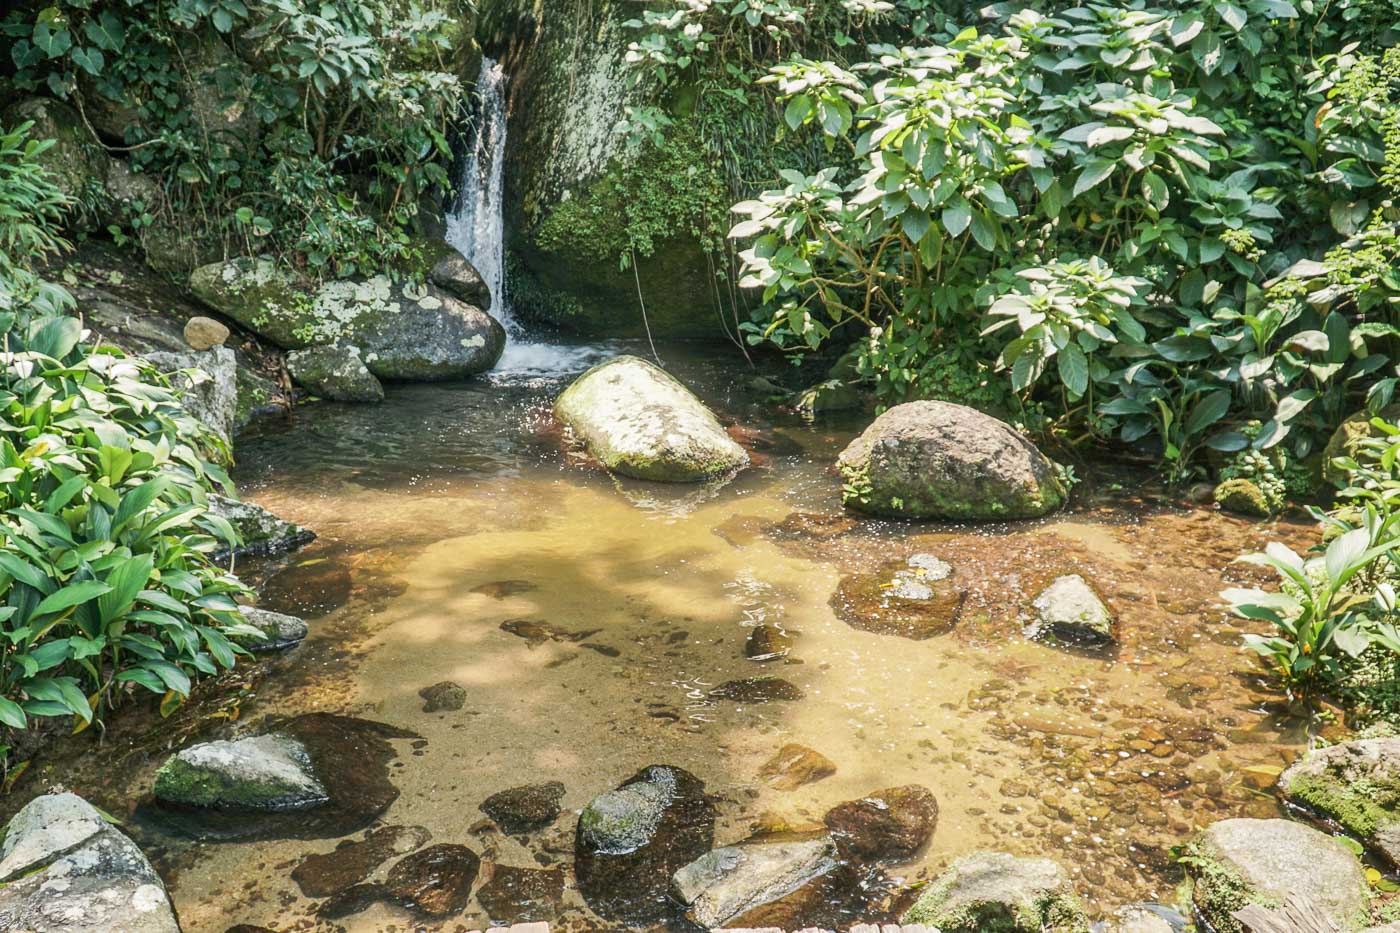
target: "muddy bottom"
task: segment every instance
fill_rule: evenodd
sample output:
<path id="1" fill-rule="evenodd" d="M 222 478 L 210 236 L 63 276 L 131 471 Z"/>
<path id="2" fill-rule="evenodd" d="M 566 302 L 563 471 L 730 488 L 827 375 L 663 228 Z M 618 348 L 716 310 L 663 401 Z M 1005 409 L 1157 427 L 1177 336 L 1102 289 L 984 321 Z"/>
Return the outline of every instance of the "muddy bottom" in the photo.
<path id="1" fill-rule="evenodd" d="M 713 843 L 724 846 L 776 827 L 811 828 L 834 806 L 884 788 L 920 784 L 936 797 L 938 818 L 933 840 L 904 865 L 847 865 L 759 916 L 788 926 L 879 919 L 898 911 L 901 890 L 975 848 L 1055 857 L 1070 869 L 1082 894 L 1101 915 L 1127 902 L 1169 900 L 1181 876 L 1170 851 L 1198 827 L 1226 817 L 1278 815 L 1268 786 L 1306 738 L 1262 684 L 1216 594 L 1255 572 L 1231 560 L 1276 538 L 1300 546 L 1310 535 L 1305 525 L 1259 525 L 1145 494 L 1151 477 L 1087 464 L 1071 511 L 1044 521 L 1008 526 L 903 525 L 855 520 L 840 509 L 840 478 L 829 467 L 861 423 L 801 423 L 742 393 L 734 359 L 695 360 L 664 352 L 674 371 L 767 453 L 729 485 L 673 488 L 616 480 L 560 452 L 546 414 L 563 380 L 393 388 L 381 407 L 306 407 L 287 426 L 239 442 L 239 481 L 247 496 L 321 535 L 317 545 L 255 572 L 270 582 L 263 605 L 312 617 L 312 637 L 242 700 L 237 724 L 325 711 L 365 718 L 420 737 L 385 765 L 395 793 L 370 826 L 355 824 L 342 838 L 178 843 L 142 829 L 190 933 L 254 924 L 276 929 L 459 930 L 530 918 L 578 930 L 618 927 L 589 910 L 572 871 L 578 810 L 650 764 L 680 767 L 701 779 L 718 815 Z M 1082 652 L 1025 638 L 1030 601 L 1055 578 L 1072 572 L 1088 579 L 1119 617 L 1120 644 L 1112 652 Z M 403 829 L 412 826 L 414 844 L 463 846 L 481 859 L 460 909 L 465 872 L 449 873 L 437 891 L 387 895 Z M 165 750 L 145 748 L 99 778 L 90 763 L 62 778 L 123 816 L 147 791 Z M 562 784 L 559 817 L 510 834 L 482 812 L 483 801 L 517 787 Z M 917 587 L 890 593 L 880 581 L 902 568 L 932 566 L 929 555 L 952 568 L 924 605 Z M 791 745 L 817 753 L 800 779 L 776 779 L 774 757 Z M 363 886 L 319 914 L 336 896 L 327 877 Z"/>

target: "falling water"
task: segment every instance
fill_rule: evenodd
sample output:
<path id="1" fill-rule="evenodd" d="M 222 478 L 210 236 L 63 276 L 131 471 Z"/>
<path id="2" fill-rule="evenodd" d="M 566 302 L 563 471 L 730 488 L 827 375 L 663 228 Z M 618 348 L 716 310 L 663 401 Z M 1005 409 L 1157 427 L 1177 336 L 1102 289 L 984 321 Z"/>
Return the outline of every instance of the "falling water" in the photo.
<path id="1" fill-rule="evenodd" d="M 576 371 L 596 361 L 603 354 L 599 348 L 558 346 L 530 341 L 514 318 L 505 271 L 504 174 L 508 128 L 507 87 L 508 79 L 500 63 L 484 56 L 476 88 L 480 103 L 473 148 L 464 161 L 456 206 L 447 219 L 447 242 L 460 251 L 479 272 L 493 296 L 491 312 L 507 330 L 507 347 L 496 369 L 498 373 L 546 374 Z"/>

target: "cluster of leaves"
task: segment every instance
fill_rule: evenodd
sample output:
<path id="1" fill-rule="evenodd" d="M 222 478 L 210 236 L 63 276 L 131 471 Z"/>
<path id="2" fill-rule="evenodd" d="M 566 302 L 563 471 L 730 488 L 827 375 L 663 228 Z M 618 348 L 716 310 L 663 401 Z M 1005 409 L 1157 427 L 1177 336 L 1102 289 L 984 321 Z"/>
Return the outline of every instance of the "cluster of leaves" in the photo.
<path id="1" fill-rule="evenodd" d="M 161 181 L 159 194 L 135 202 L 128 223 L 139 232 L 163 223 L 207 246 L 281 253 L 315 273 L 345 275 L 376 271 L 406 257 L 411 245 L 406 233 L 426 192 L 446 189 L 447 126 L 459 113 L 462 90 L 449 62 L 459 24 L 448 14 L 385 0 L 56 0 L 50 5 L 21 8 L 3 19 L 18 88 L 43 91 L 76 104 L 91 128 L 96 123 L 110 146 L 129 155 L 133 167 Z"/>
<path id="2" fill-rule="evenodd" d="M 647 18 L 648 38 L 633 48 L 638 63 L 677 86 L 709 73 L 694 61 L 720 47 L 735 48 L 746 25 L 766 75 L 732 75 L 730 92 L 768 93 L 780 114 L 777 135 L 803 133 L 822 142 L 815 165 L 795 159 L 774 186 L 735 207 L 746 285 L 762 290 L 763 303 L 749 337 L 800 353 L 859 340 L 864 372 L 887 403 L 929 395 L 950 346 L 974 347 L 971 360 L 995 360 L 1025 411 L 1046 412 L 1066 440 L 1155 441 L 1169 479 L 1183 481 L 1198 471 L 1205 451 L 1269 450 L 1284 443 L 1301 460 L 1362 397 L 1391 392 L 1397 270 L 1395 185 L 1400 146 L 1400 53 L 1380 44 L 1394 39 L 1394 23 L 1352 10 L 1273 0 L 1182 4 L 1165 1 L 994 4 L 979 17 L 954 5 L 793 3 L 783 4 L 673 4 Z M 814 17 L 837 12 L 855 26 L 821 42 L 805 33 Z M 1255 419 L 1263 425 L 1251 438 L 1239 429 Z"/>
<path id="3" fill-rule="evenodd" d="M 67 202 L 36 163 L 43 144 L 21 144 L 25 128 L 0 133 L 0 216 L 8 219 L 0 246 L 0 550 L 0 725 L 23 730 L 39 717 L 73 717 L 82 729 L 135 690 L 153 691 L 171 708 L 189 693 L 191 676 L 230 667 L 242 650 L 236 641 L 261 634 L 245 623 L 233 598 L 246 592 L 237 579 L 219 570 L 207 556 L 238 541 L 228 521 L 206 511 L 209 490 L 229 487 L 228 477 L 201 454 L 223 442 L 185 412 L 169 384 L 151 367 L 112 348 L 90 346 L 66 289 L 38 280 L 28 263 L 65 245 L 54 232 Z"/>

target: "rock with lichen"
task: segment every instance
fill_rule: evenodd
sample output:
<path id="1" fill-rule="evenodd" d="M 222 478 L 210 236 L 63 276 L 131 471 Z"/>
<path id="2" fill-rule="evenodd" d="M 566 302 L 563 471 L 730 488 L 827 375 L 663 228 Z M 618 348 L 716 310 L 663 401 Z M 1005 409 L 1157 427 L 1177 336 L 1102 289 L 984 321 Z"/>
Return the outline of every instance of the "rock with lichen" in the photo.
<path id="1" fill-rule="evenodd" d="M 1215 487 L 1214 500 L 1222 509 L 1242 515 L 1264 518 L 1271 514 L 1271 509 L 1265 494 L 1253 480 L 1241 477 L 1237 477 L 1224 481 Z"/>
<path id="2" fill-rule="evenodd" d="M 385 396 L 383 386 L 365 365 L 358 347 L 346 344 L 318 346 L 290 352 L 287 356 L 288 372 L 297 383 L 321 398 L 337 401 L 372 403 L 381 402 Z"/>
<path id="3" fill-rule="evenodd" d="M 163 801 L 187 806 L 257 810 L 292 810 L 320 804 L 328 799 L 327 791 L 316 775 L 305 746 L 296 739 L 281 734 L 267 734 L 231 741 L 214 741 L 191 746 L 171 756 L 155 775 L 154 796 Z"/>
<path id="4" fill-rule="evenodd" d="M 1395 866 L 1400 867 L 1400 737 L 1355 740 L 1316 750 L 1296 762 L 1279 777 L 1278 790 L 1285 800 L 1322 819 L 1340 826 Z"/>
<path id="5" fill-rule="evenodd" d="M 948 933 L 1089 933 L 1089 919 L 1063 867 L 1048 859 L 1016 857 L 1005 853 L 981 852 L 959 858 L 949 869 L 933 881 L 900 921 L 905 924 L 923 924 Z"/>

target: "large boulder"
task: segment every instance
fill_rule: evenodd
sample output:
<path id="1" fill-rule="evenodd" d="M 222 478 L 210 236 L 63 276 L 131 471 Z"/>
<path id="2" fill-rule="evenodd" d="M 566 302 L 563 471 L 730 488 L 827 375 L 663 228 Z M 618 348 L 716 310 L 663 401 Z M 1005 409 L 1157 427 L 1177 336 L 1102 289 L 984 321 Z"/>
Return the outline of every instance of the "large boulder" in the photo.
<path id="1" fill-rule="evenodd" d="M 267 734 L 231 741 L 215 741 L 191 746 L 170 757 L 157 773 L 154 790 L 156 797 L 165 802 L 188 806 L 278 811 L 314 806 L 327 800 L 327 792 L 315 772 L 305 746 L 297 740 L 285 735 Z"/>
<path id="2" fill-rule="evenodd" d="M 712 848 L 716 812 L 699 779 L 684 770 L 669 766 L 650 766 L 615 789 L 596 796 L 580 813 L 575 840 L 575 873 L 580 891 L 591 908 L 603 918 L 643 923 L 663 918 L 672 908 L 668 893 L 673 874 Z"/>
<path id="3" fill-rule="evenodd" d="M 422 285 L 393 281 L 385 274 L 362 280 L 333 280 L 314 288 L 270 260 L 243 257 L 199 267 L 190 278 L 191 289 L 202 301 L 280 347 L 290 350 L 345 343 L 358 347 L 368 370 L 381 379 L 416 381 L 459 378 L 484 372 L 494 366 L 505 347 L 504 328 L 482 309 L 459 300 L 431 283 Z"/>
<path id="4" fill-rule="evenodd" d="M 336 401 L 375 403 L 384 399 L 384 387 L 365 365 L 359 348 L 346 344 L 329 346 L 317 346 L 287 353 L 288 372 L 297 383 L 320 397 Z"/>
<path id="5" fill-rule="evenodd" d="M 1280 819 L 1231 819 L 1213 824 L 1188 846 L 1183 860 L 1193 879 L 1192 903 L 1216 933 L 1243 933 L 1244 928 L 1232 914 L 1250 905 L 1277 907 L 1291 895 L 1305 902 L 1343 931 L 1361 930 L 1369 923 L 1368 886 L 1360 861 L 1341 841 L 1301 823 Z"/>
<path id="6" fill-rule="evenodd" d="M 619 356 L 588 370 L 560 395 L 554 413 L 588 449 L 589 453 L 611 471 L 641 479 L 672 482 L 696 482 L 728 473 L 748 465 L 748 453 L 728 435 L 712 412 L 690 390 L 660 368 L 635 356 Z"/>
<path id="7" fill-rule="evenodd" d="M 80 797 L 70 793 L 54 793 L 35 798 L 10 820 L 0 851 L 0 929 L 34 931 L 38 933 L 108 933 L 117 929 L 129 933 L 178 933 L 180 929 L 161 879 L 136 845 L 104 819 L 98 811 Z"/>
<path id="8" fill-rule="evenodd" d="M 993 930 L 1003 933 L 1089 933 L 1089 920 L 1065 870 L 1055 862 L 1041 858 L 1020 858 L 1005 853 L 983 852 L 962 857 L 934 881 L 901 920 L 904 924 L 925 924 L 946 933 L 983 933 Z"/>
<path id="9" fill-rule="evenodd" d="M 672 878 L 672 894 L 686 909 L 686 917 L 704 929 L 715 929 L 751 910 L 784 897 L 835 869 L 839 864 L 835 846 L 828 836 L 811 839 L 730 846 L 711 851 L 677 871 Z"/>
<path id="10" fill-rule="evenodd" d="M 1278 785 L 1279 793 L 1289 802 L 1321 818 L 1337 824 L 1380 854 L 1393 866 L 1400 867 L 1400 736 L 1352 741 L 1317 750 L 1296 762 L 1281 775 Z"/>
<path id="11" fill-rule="evenodd" d="M 838 464 L 847 481 L 845 501 L 853 509 L 878 516 L 954 520 L 1001 520 L 1035 518 L 1054 512 L 1064 504 L 1066 492 L 1052 463 L 1029 441 L 1006 424 L 969 407 L 938 401 L 918 401 L 895 406 L 881 415 L 841 453 Z"/>

